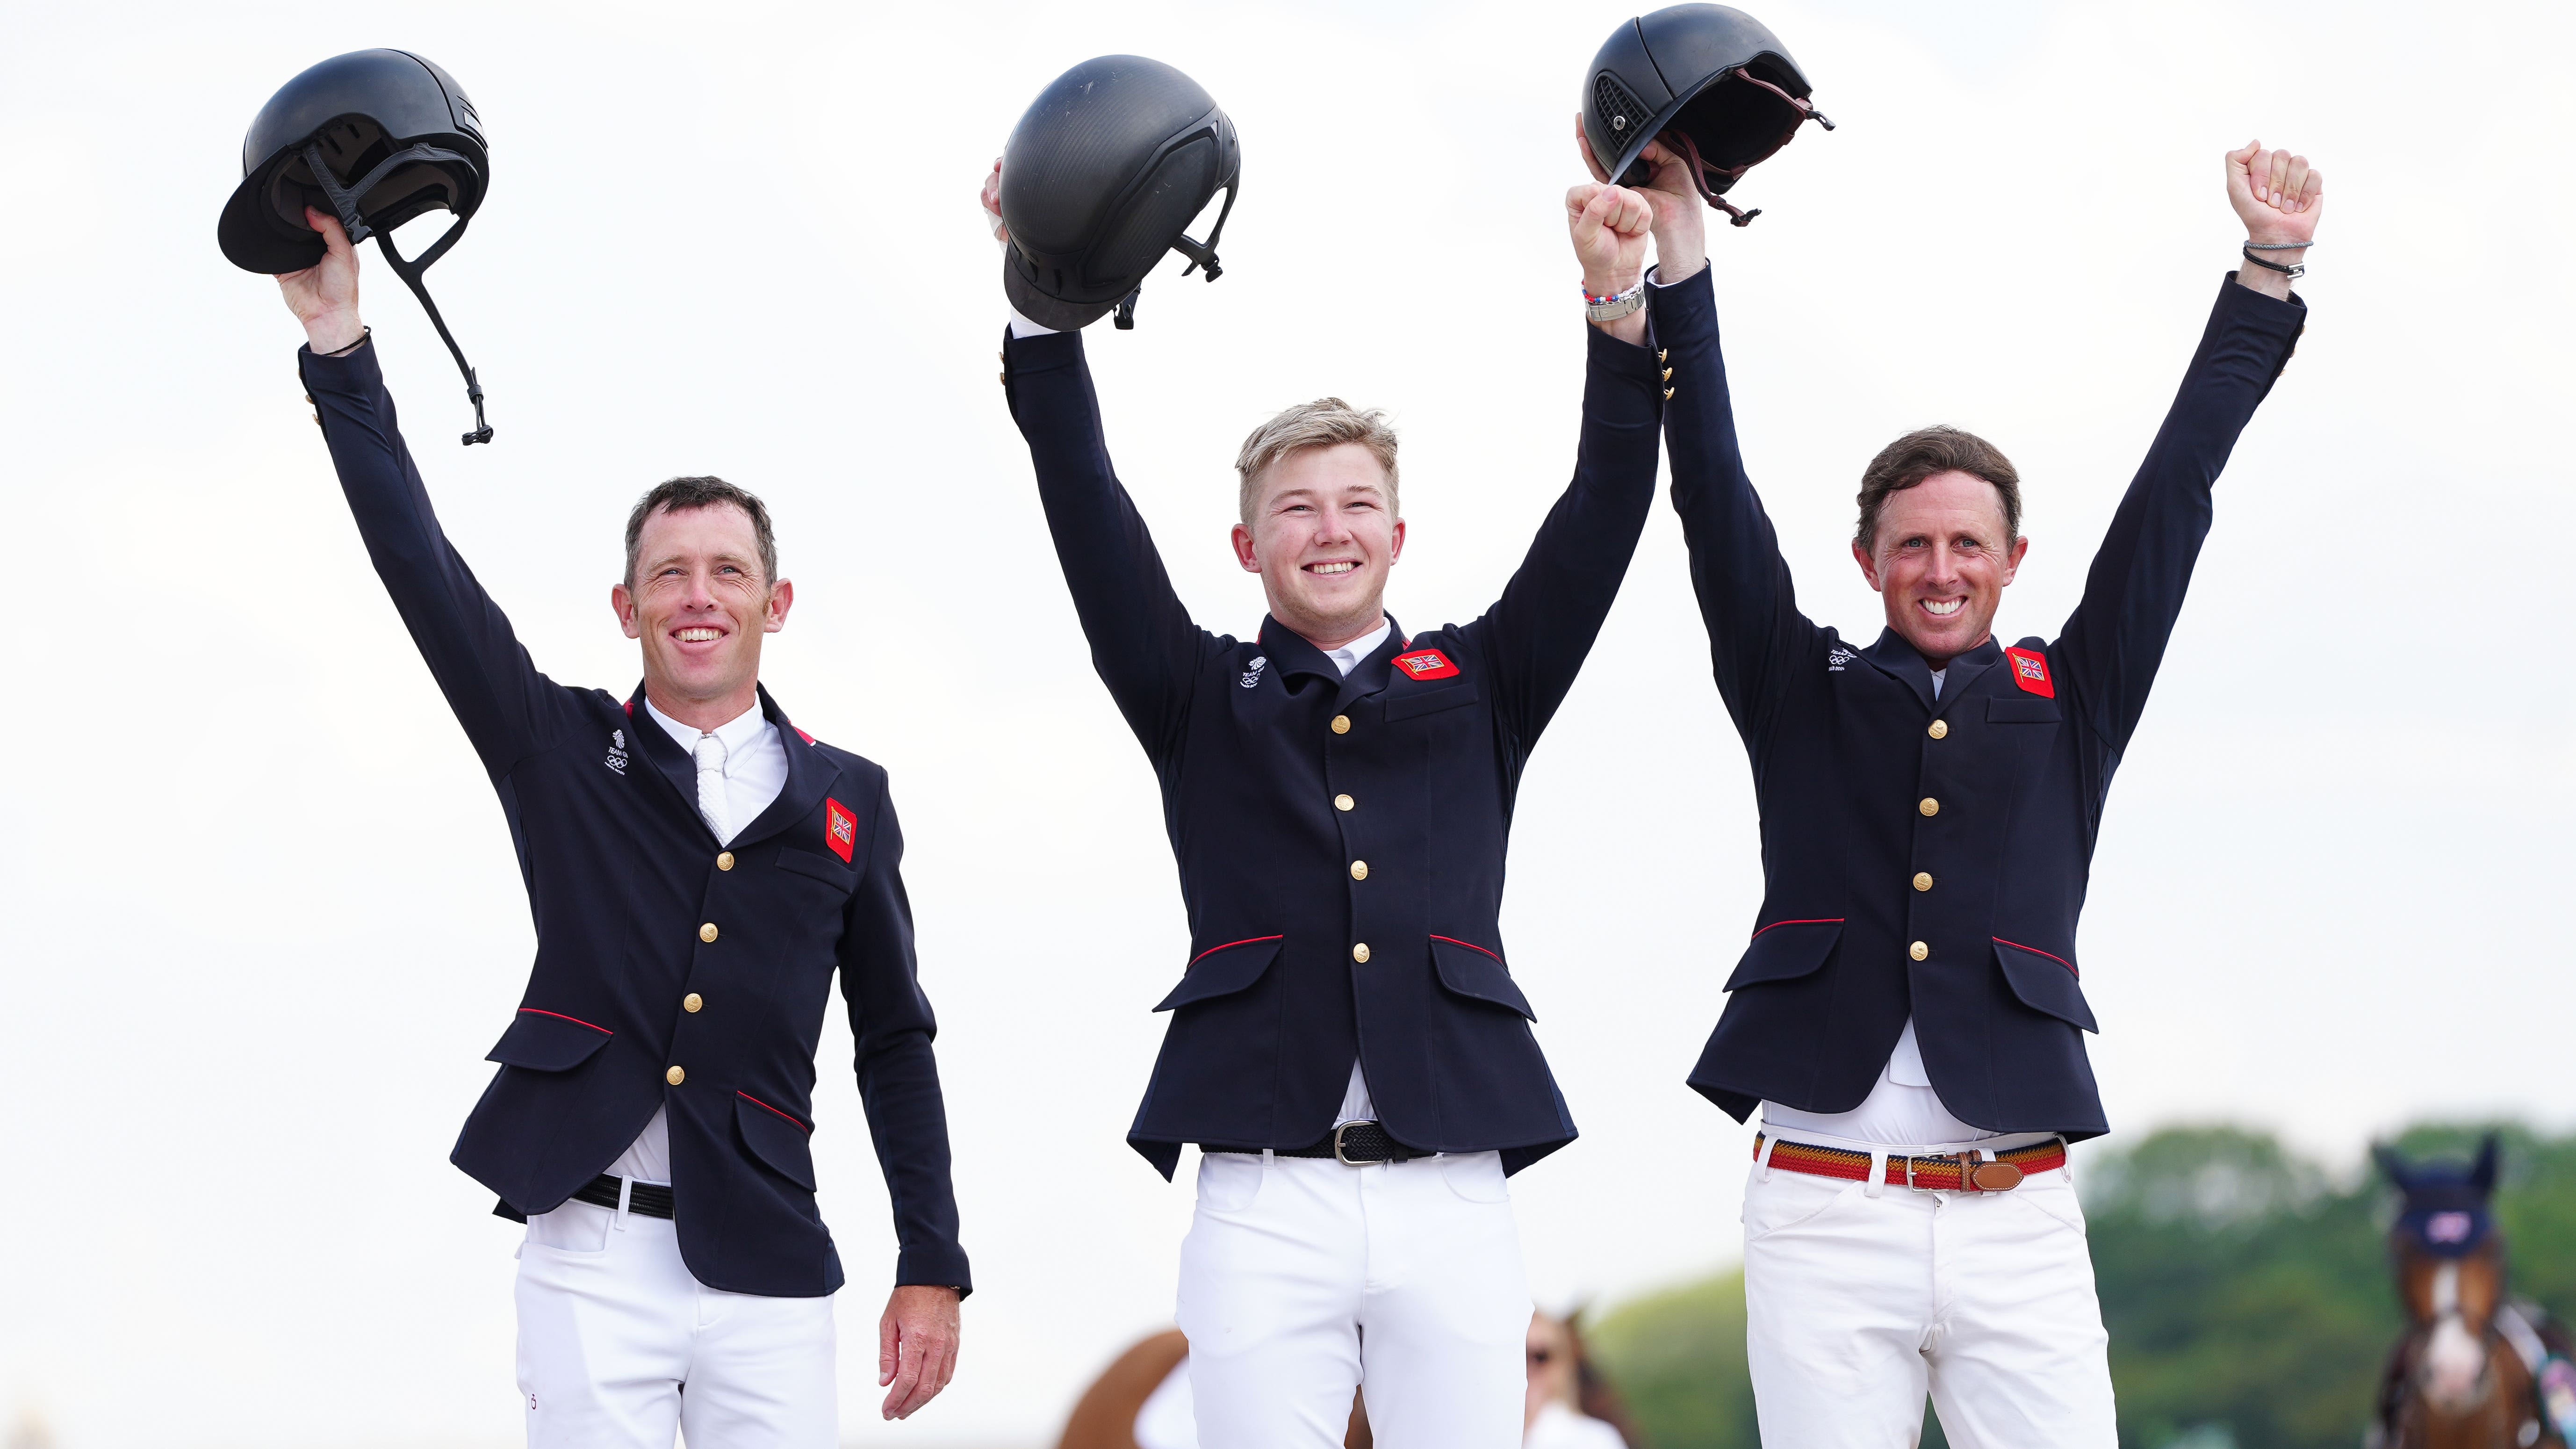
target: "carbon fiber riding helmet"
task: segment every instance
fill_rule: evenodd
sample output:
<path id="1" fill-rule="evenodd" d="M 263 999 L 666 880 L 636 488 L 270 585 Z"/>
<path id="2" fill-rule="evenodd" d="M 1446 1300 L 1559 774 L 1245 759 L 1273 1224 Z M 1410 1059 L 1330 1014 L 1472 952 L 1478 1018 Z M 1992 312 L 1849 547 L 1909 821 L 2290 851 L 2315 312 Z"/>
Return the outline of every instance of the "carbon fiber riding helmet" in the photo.
<path id="1" fill-rule="evenodd" d="M 1743 227 L 1761 212 L 1738 210 L 1723 195 L 1745 172 L 1786 145 L 1810 118 L 1832 131 L 1834 124 L 1810 103 L 1811 87 L 1796 63 L 1769 29 L 1741 10 L 1714 4 L 1675 5 L 1623 23 L 1597 53 L 1586 76 L 1582 111 L 1583 130 L 1596 158 L 1621 185 L 1642 185 L 1650 175 L 1639 154 L 1657 136 L 1681 156 L 1703 198 Z"/>
<path id="2" fill-rule="evenodd" d="M 489 442 L 479 383 L 422 283 L 421 274 L 456 245 L 486 195 L 489 167 L 486 141 L 475 108 L 452 76 L 425 58 L 398 49 L 372 49 L 337 56 L 305 70 L 276 92 L 253 120 L 243 146 L 243 179 L 221 213 L 217 236 L 225 257 L 246 270 L 272 275 L 302 270 L 322 260 L 326 243 L 304 220 L 306 207 L 337 216 L 353 245 L 373 236 L 391 267 L 417 296 L 466 379 L 477 426 L 464 443 Z M 401 257 L 390 237 L 393 229 L 433 210 L 450 210 L 456 220 L 416 261 Z"/>
<path id="3" fill-rule="evenodd" d="M 1008 232 L 1004 285 L 1011 305 L 1030 320 L 1057 330 L 1077 330 L 1115 307 L 1117 327 L 1130 328 L 1140 283 L 1167 251 L 1179 251 L 1212 282 L 1222 273 L 1215 248 L 1236 196 L 1240 148 L 1233 124 L 1203 88 L 1178 69 L 1144 57 L 1112 54 L 1082 62 L 1049 84 L 1017 122 L 1004 148 L 998 207 Z M 1204 243 L 1184 231 L 1220 189 L 1227 199 Z"/>

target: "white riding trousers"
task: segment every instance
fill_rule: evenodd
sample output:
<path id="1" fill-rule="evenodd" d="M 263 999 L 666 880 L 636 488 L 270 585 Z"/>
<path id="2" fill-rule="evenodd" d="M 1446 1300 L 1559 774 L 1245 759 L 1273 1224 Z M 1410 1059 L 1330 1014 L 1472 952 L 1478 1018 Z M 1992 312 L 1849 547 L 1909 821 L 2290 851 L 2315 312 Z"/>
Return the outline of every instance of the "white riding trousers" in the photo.
<path id="1" fill-rule="evenodd" d="M 2010 1192 L 1964 1193 L 1847 1181 L 1757 1165 L 1746 1188 L 1743 1221 L 1750 1366 L 1762 1442 L 1806 1449 L 1911 1449 L 1920 1439 L 1927 1388 L 1950 1444 L 1965 1449 L 2116 1449 L 2117 1437 L 2107 1351 L 2081 1210 L 2066 1169 L 2032 1174 Z"/>
<path id="2" fill-rule="evenodd" d="M 832 1297 L 782 1298 L 722 1292 L 698 1284 L 681 1259 L 673 1222 L 573 1201 L 530 1220 L 516 1281 L 518 1378 L 531 1449 L 672 1449 L 677 1428 L 691 1445 L 736 1449 L 837 1449 L 838 1436 Z"/>
<path id="3" fill-rule="evenodd" d="M 1363 1386 L 1374 1442 L 1382 1449 L 1519 1449 L 1526 1388 L 1525 1339 L 1532 1306 L 1499 1155 L 1487 1152 L 1354 1167 L 1335 1161 L 1210 1152 L 1200 1162 L 1196 1213 L 1181 1252 L 1177 1320 L 1189 1341 L 1188 1371 L 1199 1443 L 1211 1449 L 1337 1449 L 1344 1441 L 1355 1388 Z"/>

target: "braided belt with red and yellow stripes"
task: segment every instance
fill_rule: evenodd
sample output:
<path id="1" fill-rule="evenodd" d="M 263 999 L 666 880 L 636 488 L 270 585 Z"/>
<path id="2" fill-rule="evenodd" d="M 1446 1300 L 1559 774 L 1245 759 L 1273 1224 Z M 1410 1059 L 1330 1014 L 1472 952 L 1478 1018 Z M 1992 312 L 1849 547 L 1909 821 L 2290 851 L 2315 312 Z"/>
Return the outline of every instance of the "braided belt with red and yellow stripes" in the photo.
<path id="1" fill-rule="evenodd" d="M 2063 1139 L 2054 1139 L 1982 1159 L 1974 1152 L 1934 1156 L 1889 1156 L 1886 1160 L 1884 1182 L 1926 1190 L 2000 1193 L 2017 1187 L 2030 1174 L 2062 1169 L 2068 1160 Z M 1770 1166 L 1795 1172 L 1856 1181 L 1868 1179 L 1871 1153 L 1802 1143 L 1781 1139 L 1770 1153 Z M 1764 1138 L 1757 1133 L 1754 1146 L 1755 1160 L 1760 1161 Z"/>

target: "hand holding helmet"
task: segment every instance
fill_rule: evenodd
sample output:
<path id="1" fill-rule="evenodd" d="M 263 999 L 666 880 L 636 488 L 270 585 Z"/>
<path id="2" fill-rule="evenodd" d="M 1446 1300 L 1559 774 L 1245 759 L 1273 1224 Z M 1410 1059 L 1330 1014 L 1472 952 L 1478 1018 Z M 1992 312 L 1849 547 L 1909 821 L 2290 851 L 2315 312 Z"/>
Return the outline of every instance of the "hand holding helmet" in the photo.
<path id="1" fill-rule="evenodd" d="M 1649 142 L 1631 170 L 1644 169 L 1648 176 L 1642 185 L 1632 182 L 1628 187 L 1646 200 L 1654 213 L 1652 225 L 1659 281 L 1668 286 L 1696 273 L 1706 262 L 1705 208 L 1682 156 L 1658 142 Z M 1579 112 L 1574 126 L 1579 151 L 1595 181 L 1608 182 L 1609 174 L 1593 151 Z"/>
<path id="2" fill-rule="evenodd" d="M 359 315 L 359 268 L 356 254 L 338 220 L 308 207 L 306 221 L 325 243 L 324 256 L 308 268 L 275 276 L 287 306 L 305 328 L 312 351 L 319 356 L 346 350 L 363 338 L 365 329 Z"/>

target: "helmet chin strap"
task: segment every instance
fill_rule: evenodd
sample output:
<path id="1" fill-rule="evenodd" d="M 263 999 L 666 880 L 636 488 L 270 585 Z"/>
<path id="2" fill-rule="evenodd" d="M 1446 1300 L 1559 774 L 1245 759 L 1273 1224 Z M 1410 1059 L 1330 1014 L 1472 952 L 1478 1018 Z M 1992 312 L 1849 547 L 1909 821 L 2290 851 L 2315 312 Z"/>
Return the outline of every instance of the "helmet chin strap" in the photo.
<path id="1" fill-rule="evenodd" d="M 1722 178 L 1729 186 L 1753 166 L 1770 157 L 1794 138 L 1800 125 L 1812 119 L 1829 131 L 1837 127 L 1809 101 L 1792 96 L 1780 87 L 1751 73 L 1747 68 L 1738 65 L 1730 74 L 1776 95 L 1797 113 L 1797 118 L 1766 150 L 1734 167 L 1716 167 L 1703 158 L 1689 133 L 1675 126 L 1658 138 L 1678 145 L 1694 185 L 1708 205 L 1728 213 L 1733 227 L 1744 227 L 1762 212 L 1760 208 L 1745 211 L 1725 200 L 1711 178 Z"/>
<path id="2" fill-rule="evenodd" d="M 418 161 L 464 161 L 466 157 L 421 143 L 389 156 L 351 187 L 342 187 L 315 142 L 308 142 L 302 153 L 310 172 L 331 202 L 352 246 L 372 236 L 388 263 L 419 301 L 462 373 L 475 414 L 476 429 L 462 435 L 462 444 L 489 443 L 494 433 L 484 418 L 484 395 L 476 375 L 426 289 L 421 274 L 460 240 L 468 220 L 461 216 L 416 261 L 406 259 L 396 250 L 390 232 L 378 232 L 360 215 L 359 198 L 400 165 Z"/>
<path id="3" fill-rule="evenodd" d="M 1236 197 L 1236 185 L 1230 182 L 1225 189 L 1225 202 L 1207 240 L 1203 243 L 1185 234 L 1175 240 L 1171 247 L 1191 260 L 1181 275 L 1185 277 L 1193 271 L 1205 267 L 1205 281 L 1213 282 L 1223 275 L 1216 248 Z M 1133 330 L 1135 309 L 1141 293 L 1141 282 L 1118 302 L 1113 317 L 1113 325 L 1120 330 Z"/>

